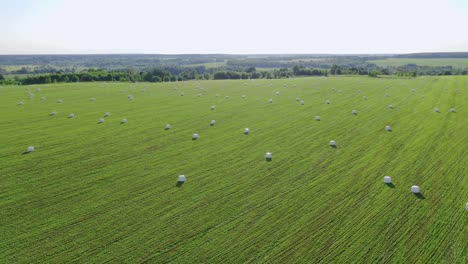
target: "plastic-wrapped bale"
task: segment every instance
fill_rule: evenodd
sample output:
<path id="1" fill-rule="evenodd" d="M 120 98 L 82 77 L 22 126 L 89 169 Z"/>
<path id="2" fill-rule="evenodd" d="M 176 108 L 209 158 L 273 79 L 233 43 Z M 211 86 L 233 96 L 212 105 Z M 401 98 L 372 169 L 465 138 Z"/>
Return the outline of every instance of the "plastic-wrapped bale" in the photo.
<path id="1" fill-rule="evenodd" d="M 211 126 L 213 126 L 217 123 L 216 122 L 215 120 L 211 120 L 210 123 Z"/>
<path id="2" fill-rule="evenodd" d="M 42 89 L 38 88 L 37 87 L 36 92 L 40 92 L 41 90 Z"/>
<path id="3" fill-rule="evenodd" d="M 315 120 L 318 121 L 322 120 L 321 119 L 320 116 L 315 116 Z"/>
<path id="4" fill-rule="evenodd" d="M 395 107 L 391 104 L 389 105 L 388 106 L 389 109 L 393 109 Z"/>
<path id="5" fill-rule="evenodd" d="M 128 123 L 127 118 L 123 118 L 121 122 L 122 123 L 127 123 L 127 121 Z"/>
<path id="6" fill-rule="evenodd" d="M 104 116 L 104 117 L 108 117 L 112 114 L 110 112 L 106 112 Z"/>
<path id="7" fill-rule="evenodd" d="M 326 100 L 326 104 L 330 104 L 330 100 Z"/>
<path id="8" fill-rule="evenodd" d="M 229 96 L 225 96 L 225 99 L 229 99 Z"/>
<path id="9" fill-rule="evenodd" d="M 273 101 L 271 98 L 267 101 L 270 103 L 274 102 Z"/>
<path id="10" fill-rule="evenodd" d="M 391 131 L 391 127 L 389 126 L 385 126 L 385 130 L 387 131 Z"/>
<path id="11" fill-rule="evenodd" d="M 29 146 L 27 149 L 27 152 L 32 152 L 36 149 L 32 146 Z"/>
<path id="12" fill-rule="evenodd" d="M 57 103 L 63 103 L 63 99 L 59 99 L 58 98 Z"/>
<path id="13" fill-rule="evenodd" d="M 69 113 L 69 118 L 74 118 L 75 116 L 74 112 L 73 114 L 72 112 L 70 115 Z"/>
<path id="14" fill-rule="evenodd" d="M 361 93 L 361 90 L 357 90 L 357 93 Z"/>
<path id="15" fill-rule="evenodd" d="M 203 95 L 200 93 L 196 96 L 201 97 Z"/>
<path id="16" fill-rule="evenodd" d="M 454 113 L 455 111 L 456 113 L 455 109 L 456 108 L 450 108 L 450 112 Z"/>
<path id="17" fill-rule="evenodd" d="M 215 106 L 214 105 L 210 107 L 211 110 L 215 110 Z"/>
<path id="18" fill-rule="evenodd" d="M 304 101 L 301 101 L 300 104 L 303 105 L 304 105 Z"/>
<path id="19" fill-rule="evenodd" d="M 411 93 L 415 93 L 415 89 L 413 89 L 412 88 Z"/>
<path id="20" fill-rule="evenodd" d="M 415 185 L 414 185 L 412 186 L 411 187 L 411 192 L 416 194 L 420 193 L 420 187 Z"/>
<path id="21" fill-rule="evenodd" d="M 281 94 L 280 93 L 278 90 L 276 93 L 277 96 Z"/>
<path id="22" fill-rule="evenodd" d="M 329 142 L 329 146 L 336 147 L 336 142 L 334 140 L 330 140 Z"/>
<path id="23" fill-rule="evenodd" d="M 391 177 L 389 176 L 385 176 L 384 179 L 384 183 L 389 184 L 392 182 Z"/>
<path id="24" fill-rule="evenodd" d="M 245 128 L 244 130 L 244 134 L 247 135 L 248 135 L 250 131 L 249 128 Z"/>
<path id="25" fill-rule="evenodd" d="M 179 175 L 178 178 L 178 182 L 182 183 L 186 181 L 186 179 L 185 175 Z"/>
<path id="26" fill-rule="evenodd" d="M 184 96 L 185 94 L 183 92 L 179 95 L 181 96 Z"/>
<path id="27" fill-rule="evenodd" d="M 52 117 L 53 116 L 57 115 L 57 113 L 58 112 L 54 111 L 52 112 L 51 113 Z"/>
<path id="28" fill-rule="evenodd" d="M 465 209 L 468 210 L 468 203 L 466 203 L 466 205 Z"/>
<path id="29" fill-rule="evenodd" d="M 23 101 L 19 101 L 18 104 L 19 105 L 21 106 L 25 104 L 24 103 Z"/>
<path id="30" fill-rule="evenodd" d="M 390 97 L 390 94 L 386 93 L 388 94 L 385 94 L 386 97 Z"/>
<path id="31" fill-rule="evenodd" d="M 171 125 L 170 124 L 166 124 L 165 129 L 167 130 L 171 129 Z"/>
<path id="32" fill-rule="evenodd" d="M 357 115 L 357 111 L 356 110 L 352 110 L 352 114 L 355 115 Z"/>
<path id="33" fill-rule="evenodd" d="M 43 101 L 46 100 L 46 96 L 45 98 L 44 96 L 39 99 Z"/>
<path id="34" fill-rule="evenodd" d="M 246 95 L 242 95 L 242 98 L 245 99 L 246 97 Z"/>
<path id="35" fill-rule="evenodd" d="M 266 161 L 267 160 L 272 160 L 272 153 L 268 152 L 265 154 Z"/>
<path id="36" fill-rule="evenodd" d="M 362 97 L 364 98 L 362 99 L 367 100 L 367 97 L 365 96 Z"/>
<path id="37" fill-rule="evenodd" d="M 296 98 L 296 101 L 299 102 L 300 100 L 300 98 Z"/>
<path id="38" fill-rule="evenodd" d="M 96 100 L 95 96 L 94 98 L 93 96 L 91 99 L 90 97 L 90 101 L 95 102 Z"/>
<path id="39" fill-rule="evenodd" d="M 105 121 L 105 119 L 104 118 L 100 118 L 99 121 L 99 123 L 104 123 Z"/>
<path id="40" fill-rule="evenodd" d="M 195 134 L 192 135 L 192 139 L 195 140 L 199 138 L 199 135 L 195 133 Z"/>
<path id="41" fill-rule="evenodd" d="M 440 111 L 438 108 L 434 108 L 434 112 L 439 113 Z"/>

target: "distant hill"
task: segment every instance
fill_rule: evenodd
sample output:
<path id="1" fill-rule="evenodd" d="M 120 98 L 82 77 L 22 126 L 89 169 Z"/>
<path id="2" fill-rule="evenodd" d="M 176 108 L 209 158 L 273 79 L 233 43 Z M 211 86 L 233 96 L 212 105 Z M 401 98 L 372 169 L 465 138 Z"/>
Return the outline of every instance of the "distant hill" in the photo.
<path id="1" fill-rule="evenodd" d="M 393 56 L 393 58 L 468 58 L 468 52 L 441 52 L 437 53 L 419 53 L 405 54 L 401 54 Z"/>

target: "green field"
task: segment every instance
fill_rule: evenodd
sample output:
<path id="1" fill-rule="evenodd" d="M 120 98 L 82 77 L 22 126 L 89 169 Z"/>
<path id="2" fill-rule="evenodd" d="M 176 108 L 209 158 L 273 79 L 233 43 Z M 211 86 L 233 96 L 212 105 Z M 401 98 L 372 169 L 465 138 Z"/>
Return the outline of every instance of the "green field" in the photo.
<path id="1" fill-rule="evenodd" d="M 468 69 L 468 58 L 427 58 L 422 59 L 418 58 L 388 58 L 390 59 L 376 60 L 370 60 L 366 62 L 377 64 L 376 65 L 381 66 L 379 67 L 393 66 L 395 67 L 410 64 L 415 64 L 419 66 L 429 66 L 433 67 L 442 66 L 451 66 L 454 68 L 464 69 Z"/>
<path id="2" fill-rule="evenodd" d="M 404 79 L 353 77 L 301 78 L 284 80 L 226 81 L 211 81 L 168 83 L 87 83 L 0 87 L 0 187 L 0 263 L 127 263 L 131 262 L 220 263 L 468 263 L 468 196 L 466 127 L 467 116 L 465 112 L 468 76 Z M 422 195 L 416 195 L 410 192 L 411 185 L 420 185 Z M 392 176 L 393 185 L 383 184 L 384 175 Z M 180 174 L 188 177 L 184 185 L 176 184 Z M 106 111 L 112 114 L 101 124 L 97 124 Z M 25 154 L 27 146 L 35 146 L 35 152 Z M 269 163 L 264 157 L 267 151 L 274 155 Z M 330 140 L 336 140 L 337 148 L 328 146 Z M 199 133 L 199 140 L 191 140 L 192 133 Z M 242 134 L 245 127 L 250 128 L 250 135 Z M 26 88 L 36 95 L 30 100 Z M 391 132 L 384 131 L 387 124 L 393 128 Z M 122 118 L 127 118 L 129 123 L 121 124 Z M 173 127 L 164 131 L 167 122 Z M 211 119 L 216 120 L 216 125 L 210 126 Z M 295 99 L 305 100 L 303 106 Z M 129 102 L 128 94 L 136 98 Z M 313 120 L 319 114 L 322 121 Z M 73 112 L 76 118 L 67 118 Z"/>

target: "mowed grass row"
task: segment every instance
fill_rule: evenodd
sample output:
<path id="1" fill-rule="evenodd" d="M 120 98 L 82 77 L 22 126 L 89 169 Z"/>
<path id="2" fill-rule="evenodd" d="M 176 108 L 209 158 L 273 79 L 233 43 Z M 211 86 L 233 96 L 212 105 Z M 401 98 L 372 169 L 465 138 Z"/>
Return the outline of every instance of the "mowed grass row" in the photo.
<path id="1" fill-rule="evenodd" d="M 424 77 L 413 79 L 374 79 L 355 77 L 331 77 L 282 80 L 216 81 L 156 84 L 143 83 L 135 84 L 118 83 L 64 84 L 29 87 L 36 96 L 29 100 L 24 87 L 0 87 L 1 133 L 1 223 L 0 262 L 124 261 L 179 262 L 345 262 L 413 262 L 466 263 L 467 217 L 464 207 L 468 196 L 468 184 L 466 178 L 466 120 L 463 108 L 468 81 L 466 77 Z M 411 185 L 420 185 L 423 196 L 419 198 L 410 192 Z M 187 182 L 180 187 L 175 187 L 179 174 L 186 174 Z M 382 183 L 384 175 L 392 176 L 394 189 Z M 29 144 L 36 147 L 35 153 L 23 154 Z M 111 114 L 102 125 L 97 123 L 108 110 Z M 266 152 L 274 153 L 270 163 L 263 158 Z M 327 146 L 330 139 L 337 142 L 337 149 Z M 201 135 L 197 141 L 191 140 L 192 132 Z M 166 123 L 173 125 L 171 130 L 163 130 Z M 250 128 L 250 135 L 242 134 L 245 127 Z M 392 126 L 392 132 L 384 131 L 386 125 Z M 211 119 L 217 120 L 215 126 L 208 125 Z M 300 105 L 296 98 L 304 99 L 305 105 Z M 128 94 L 135 96 L 133 102 L 127 99 Z M 316 115 L 321 115 L 321 121 L 313 120 Z M 119 124 L 125 116 L 128 124 Z M 59 112 L 56 116 L 48 116 L 53 111 Z M 453 106 L 457 113 L 448 113 Z M 359 115 L 350 114 L 354 108 Z M 16 105 L 22 99 L 25 105 Z M 67 118 L 73 112 L 76 118 Z"/>

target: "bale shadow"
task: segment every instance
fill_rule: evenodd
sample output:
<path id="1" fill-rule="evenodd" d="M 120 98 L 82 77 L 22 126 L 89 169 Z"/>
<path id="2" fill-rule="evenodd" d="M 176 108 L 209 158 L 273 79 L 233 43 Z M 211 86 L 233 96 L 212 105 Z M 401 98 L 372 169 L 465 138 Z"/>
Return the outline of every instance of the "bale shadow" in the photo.
<path id="1" fill-rule="evenodd" d="M 331 145 L 330 147 L 334 149 L 338 148 L 337 147 L 336 145 Z"/>
<path id="2" fill-rule="evenodd" d="M 394 184 L 392 183 L 385 183 L 388 187 L 393 189 L 396 188 Z"/>
<path id="3" fill-rule="evenodd" d="M 414 195 L 419 199 L 425 199 L 425 197 L 421 192 L 419 193 L 415 193 Z"/>
<path id="4" fill-rule="evenodd" d="M 199 138 L 192 138 L 192 141 L 195 141 Z"/>
<path id="5" fill-rule="evenodd" d="M 49 114 L 49 116 L 56 116 L 53 114 Z"/>
<path id="6" fill-rule="evenodd" d="M 272 160 L 272 158 L 266 158 L 265 159 L 267 162 L 271 162 Z"/>
<path id="7" fill-rule="evenodd" d="M 180 181 L 179 181 L 176 183 L 176 187 L 180 187 L 185 183 Z"/>
<path id="8" fill-rule="evenodd" d="M 30 154 L 32 152 L 26 151 L 21 154 L 23 155 Z"/>
<path id="9" fill-rule="evenodd" d="M 120 124 L 126 124 L 126 122 L 120 122 Z"/>

